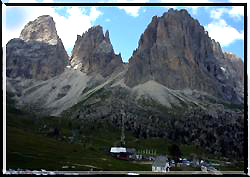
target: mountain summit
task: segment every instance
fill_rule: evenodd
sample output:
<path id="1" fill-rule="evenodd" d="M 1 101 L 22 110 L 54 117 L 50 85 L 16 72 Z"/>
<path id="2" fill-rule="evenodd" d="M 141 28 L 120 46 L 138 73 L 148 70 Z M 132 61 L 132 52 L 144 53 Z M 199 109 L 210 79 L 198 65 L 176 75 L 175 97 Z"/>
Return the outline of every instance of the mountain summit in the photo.
<path id="1" fill-rule="evenodd" d="M 77 69 L 80 69 L 81 71 L 89 74 L 94 72 L 100 74 L 104 77 L 106 77 L 113 73 L 113 72 L 119 68 L 123 68 L 122 63 L 123 65 L 122 60 L 120 55 L 116 55 L 114 52 L 112 44 L 111 44 L 108 31 L 107 30 L 104 36 L 103 31 L 103 30 L 101 26 L 96 26 L 91 28 L 81 36 L 79 35 L 78 35 L 72 52 L 71 63 L 72 66 Z"/>
<path id="2" fill-rule="evenodd" d="M 60 74 L 63 72 L 67 64 L 69 63 L 68 56 L 61 40 L 57 34 L 55 23 L 52 17 L 48 15 L 44 15 L 39 17 L 35 20 L 30 22 L 25 26 L 20 35 L 20 38 L 13 39 L 9 41 L 6 47 L 7 49 L 7 77 L 14 78 L 19 77 L 28 79 L 32 79 L 45 80 Z"/>
<path id="3" fill-rule="evenodd" d="M 192 18 L 186 10 L 175 10 L 171 9 L 160 17 L 154 16 L 143 34 L 141 35 L 138 48 L 134 52 L 131 58 L 130 57 L 128 71 L 124 82 L 130 87 L 133 87 L 151 80 L 159 82 L 169 88 L 180 90 L 188 88 L 202 91 L 235 103 L 243 102 L 243 85 L 244 75 L 243 64 L 241 60 L 237 60 L 237 65 L 232 66 L 232 60 L 228 59 L 228 55 L 223 53 L 219 44 L 210 38 L 207 31 L 200 25 L 198 21 Z"/>
<path id="4" fill-rule="evenodd" d="M 56 30 L 55 23 L 52 17 L 48 15 L 44 15 L 37 18 L 37 19 L 26 24 L 20 35 L 20 39 L 22 39 L 25 41 L 35 41 L 47 43 L 52 45 L 56 45 L 59 39 L 58 35 Z"/>

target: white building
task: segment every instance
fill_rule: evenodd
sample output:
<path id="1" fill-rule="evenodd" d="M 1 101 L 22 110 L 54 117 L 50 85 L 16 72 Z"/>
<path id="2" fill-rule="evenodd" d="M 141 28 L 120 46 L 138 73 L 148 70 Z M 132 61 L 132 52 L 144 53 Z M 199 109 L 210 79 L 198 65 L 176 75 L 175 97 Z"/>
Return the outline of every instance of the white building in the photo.
<path id="1" fill-rule="evenodd" d="M 167 157 L 163 156 L 160 156 L 156 157 L 156 158 L 152 165 L 152 171 L 155 172 L 165 172 L 169 171 L 170 167 Z"/>
<path id="2" fill-rule="evenodd" d="M 113 153 L 119 153 L 124 152 L 125 153 L 126 152 L 126 148 L 122 147 L 111 147 L 111 148 L 110 152 Z"/>

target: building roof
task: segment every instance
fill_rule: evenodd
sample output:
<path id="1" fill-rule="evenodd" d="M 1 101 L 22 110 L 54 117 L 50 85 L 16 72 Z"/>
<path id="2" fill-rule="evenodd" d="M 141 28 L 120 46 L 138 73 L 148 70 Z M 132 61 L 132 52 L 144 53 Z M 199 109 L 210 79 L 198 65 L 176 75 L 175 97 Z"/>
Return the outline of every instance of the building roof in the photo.
<path id="1" fill-rule="evenodd" d="M 111 147 L 111 148 L 110 152 L 113 153 L 115 153 L 126 152 L 126 148 L 120 147 Z"/>
<path id="2" fill-rule="evenodd" d="M 136 153 L 136 149 L 134 148 L 126 148 L 126 152 L 133 154 L 135 154 Z"/>
<path id="3" fill-rule="evenodd" d="M 167 157 L 163 156 L 158 156 L 158 158 L 157 156 L 155 160 L 152 165 L 152 166 L 163 167 L 165 167 L 168 160 Z"/>

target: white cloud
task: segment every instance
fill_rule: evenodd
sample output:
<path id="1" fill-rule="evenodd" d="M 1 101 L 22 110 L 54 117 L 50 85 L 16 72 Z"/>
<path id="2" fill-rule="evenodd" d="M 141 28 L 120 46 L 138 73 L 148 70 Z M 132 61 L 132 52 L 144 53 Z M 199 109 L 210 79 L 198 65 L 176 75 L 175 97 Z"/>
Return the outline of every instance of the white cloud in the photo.
<path id="1" fill-rule="evenodd" d="M 233 6 L 231 10 L 229 11 L 229 15 L 235 19 L 238 20 L 243 16 L 244 16 L 244 7 L 242 6 Z M 246 3 L 249 1 L 247 0 L 228 0 L 232 3 Z M 248 14 L 249 16 L 249 12 L 248 10 Z"/>
<path id="2" fill-rule="evenodd" d="M 229 15 L 235 19 L 238 20 L 242 19 L 240 18 L 244 16 L 244 7 L 242 6 L 235 6 L 233 7 L 232 8 L 229 12 Z"/>
<path id="3" fill-rule="evenodd" d="M 60 15 L 56 12 L 56 8 L 47 6 L 21 6 L 17 7 L 7 7 L 7 14 L 8 12 L 8 8 L 15 8 L 23 12 L 23 19 L 21 23 L 13 30 L 7 29 L 6 34 L 4 40 L 4 46 L 10 39 L 19 37 L 19 35 L 25 24 L 36 19 L 38 16 L 45 15 L 51 15 L 56 23 L 56 28 L 59 36 L 62 40 L 66 50 L 73 48 L 76 38 L 77 34 L 81 35 L 84 32 L 92 26 L 94 21 L 103 13 L 95 7 L 91 7 L 89 14 L 87 14 L 87 11 L 82 8 L 74 6 L 75 7 L 67 7 L 65 16 Z M 38 1 L 32 0 L 25 0 L 25 2 L 32 2 L 36 3 Z M 42 2 L 53 2 L 53 0 L 45 0 Z M 9 0 L 12 2 L 17 2 L 17 0 Z"/>
<path id="4" fill-rule="evenodd" d="M 229 12 L 229 9 L 223 8 L 219 8 L 215 9 L 212 9 L 210 12 L 210 17 L 214 19 L 220 19 L 222 15 Z"/>
<path id="5" fill-rule="evenodd" d="M 211 10 L 210 14 L 211 18 L 214 18 L 219 19 L 223 14 L 227 14 L 235 20 L 240 20 L 244 15 L 244 7 L 242 6 L 231 6 L 231 9 L 225 8 L 219 8 Z M 247 1 L 245 0 L 230 0 L 231 3 L 244 3 Z"/>
<path id="6" fill-rule="evenodd" d="M 110 22 L 112 20 L 108 19 L 105 19 L 106 22 Z"/>
<path id="7" fill-rule="evenodd" d="M 72 48 L 76 39 L 77 34 L 79 34 L 80 35 L 91 27 L 93 23 L 102 13 L 95 8 L 97 7 L 92 7 L 88 16 L 83 8 L 75 7 L 76 6 L 67 9 L 68 16 L 67 17 L 61 16 L 56 13 L 53 12 L 53 17 L 56 23 L 58 34 L 61 38 L 64 44 L 65 48 Z"/>
<path id="8" fill-rule="evenodd" d="M 131 15 L 131 16 L 135 17 L 139 16 L 139 9 L 142 7 L 138 6 L 120 6 L 117 8 L 125 10 L 127 14 Z"/>
<path id="9" fill-rule="evenodd" d="M 96 7 L 91 7 L 90 15 L 88 16 L 90 16 L 90 20 L 93 21 L 95 21 L 99 16 L 103 14 L 102 12 L 97 10 Z"/>
<path id="10" fill-rule="evenodd" d="M 139 16 L 139 11 L 141 7 L 142 6 L 118 6 L 119 9 L 125 10 L 125 11 L 127 14 L 132 16 L 135 17 Z M 148 0 L 111 0 L 108 2 L 119 3 L 146 3 L 150 1 Z"/>
<path id="11" fill-rule="evenodd" d="M 222 7 L 214 9 L 210 11 L 210 17 L 216 19 L 220 19 L 220 18 L 223 14 L 227 14 L 232 18 L 235 20 L 240 20 L 244 15 L 244 7 L 242 6 L 227 6 L 230 8 L 222 8 Z M 247 1 L 245 0 L 231 0 L 228 2 L 235 3 L 244 3 Z"/>
<path id="12" fill-rule="evenodd" d="M 234 42 L 236 40 L 243 40 L 244 38 L 244 32 L 242 31 L 240 32 L 236 30 L 236 29 L 231 26 L 227 24 L 225 20 L 219 19 L 221 20 L 216 20 L 206 26 L 205 25 L 205 29 L 208 31 L 210 37 L 214 39 L 219 42 L 222 46 L 227 46 Z"/>

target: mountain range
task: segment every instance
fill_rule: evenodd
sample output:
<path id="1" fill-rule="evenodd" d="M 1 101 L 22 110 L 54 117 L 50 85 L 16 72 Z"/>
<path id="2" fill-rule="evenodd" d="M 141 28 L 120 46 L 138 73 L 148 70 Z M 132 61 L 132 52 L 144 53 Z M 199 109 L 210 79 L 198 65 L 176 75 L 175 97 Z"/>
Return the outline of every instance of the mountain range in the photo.
<path id="1" fill-rule="evenodd" d="M 171 9 L 160 17 L 154 16 L 141 36 L 137 46 L 127 64 L 123 62 L 120 54 L 115 54 L 109 36 L 109 30 L 104 33 L 101 26 L 95 26 L 77 37 L 71 57 L 68 56 L 61 40 L 57 33 L 53 18 L 47 15 L 41 16 L 27 24 L 22 31 L 19 38 L 11 39 L 6 46 L 6 60 L 7 92 L 11 93 L 11 97 L 15 102 L 15 106 L 20 109 L 40 115 L 64 116 L 71 120 L 78 120 L 81 126 L 87 126 L 88 122 L 99 122 L 106 121 L 117 127 L 121 127 L 121 117 L 125 115 L 125 129 L 135 134 L 138 138 L 163 137 L 180 143 L 197 145 L 215 154 L 221 154 L 226 156 L 243 157 L 244 100 L 244 68 L 242 60 L 234 55 L 223 51 L 219 43 L 209 37 L 208 33 L 198 21 L 192 18 L 186 10 L 177 10 Z"/>

